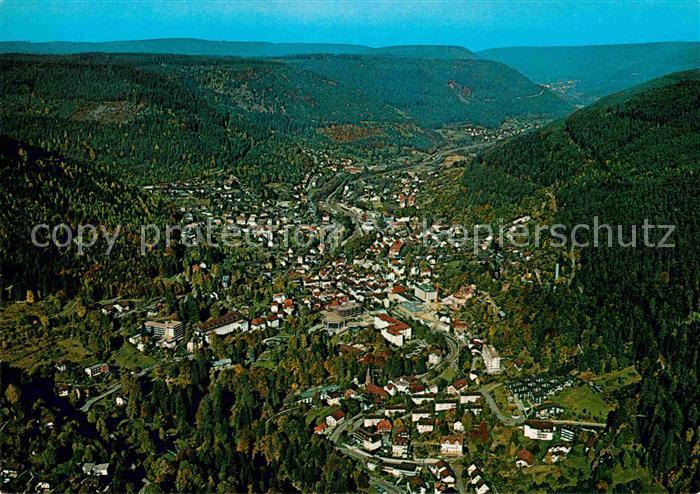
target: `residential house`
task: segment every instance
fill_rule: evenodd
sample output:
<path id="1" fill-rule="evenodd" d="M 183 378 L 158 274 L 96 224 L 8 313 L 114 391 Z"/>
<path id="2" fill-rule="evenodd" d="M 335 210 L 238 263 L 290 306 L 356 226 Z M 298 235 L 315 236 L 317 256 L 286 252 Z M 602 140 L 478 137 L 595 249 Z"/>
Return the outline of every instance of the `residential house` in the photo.
<path id="1" fill-rule="evenodd" d="M 457 401 L 455 400 L 440 400 L 435 402 L 435 411 L 437 412 L 449 410 L 458 408 L 457 407 Z"/>
<path id="2" fill-rule="evenodd" d="M 414 476 L 418 474 L 420 470 L 420 466 L 416 464 L 407 462 L 403 462 L 398 464 L 394 463 L 388 463 L 383 466 L 383 470 L 387 473 L 395 477 L 407 476 Z"/>
<path id="3" fill-rule="evenodd" d="M 419 434 L 429 433 L 434 431 L 435 423 L 434 419 L 427 418 L 423 418 L 418 421 L 417 426 L 417 430 Z"/>
<path id="4" fill-rule="evenodd" d="M 363 428 L 359 428 L 354 434 L 354 437 L 361 443 L 363 448 L 367 451 L 371 452 L 375 451 L 380 448 L 382 444 L 382 440 L 381 435 L 372 433 Z"/>
<path id="5" fill-rule="evenodd" d="M 406 413 L 406 410 L 404 406 L 398 405 L 394 405 L 396 406 L 386 406 L 384 412 L 385 416 L 392 417 L 396 415 L 402 415 Z"/>
<path id="6" fill-rule="evenodd" d="M 566 458 L 566 457 L 572 448 L 560 445 L 561 446 L 553 446 L 548 449 L 545 457 L 545 461 L 551 464 L 556 463 L 561 460 Z"/>
<path id="7" fill-rule="evenodd" d="M 464 395 L 460 395 L 460 404 L 473 404 L 478 403 L 482 400 L 482 395 L 478 394 L 462 394 Z"/>
<path id="8" fill-rule="evenodd" d="M 343 422 L 345 418 L 345 413 L 339 409 L 334 412 L 326 417 L 325 420 L 329 427 L 334 427 Z"/>
<path id="9" fill-rule="evenodd" d="M 440 450 L 442 455 L 449 456 L 462 456 L 463 439 L 458 436 L 447 436 L 443 437 L 440 443 Z"/>
<path id="10" fill-rule="evenodd" d="M 392 449 L 391 453 L 393 457 L 403 457 L 407 455 L 409 447 L 410 439 L 403 435 L 396 435 L 392 440 Z"/>
<path id="11" fill-rule="evenodd" d="M 110 372 L 109 364 L 105 363 L 96 364 L 85 368 L 84 370 L 87 375 L 92 378 L 102 374 L 106 374 Z"/>
<path id="12" fill-rule="evenodd" d="M 391 246 L 389 250 L 389 257 L 395 259 L 399 258 L 400 256 L 401 250 L 403 246 L 403 242 L 399 239 L 394 242 Z"/>
<path id="13" fill-rule="evenodd" d="M 521 449 L 517 454 L 515 465 L 519 468 L 528 468 L 534 466 L 535 462 L 534 455 L 529 451 L 525 449 Z"/>
<path id="14" fill-rule="evenodd" d="M 266 326 L 266 320 L 262 318 L 256 318 L 250 321 L 250 330 L 260 330 L 265 328 Z"/>
<path id="15" fill-rule="evenodd" d="M 467 389 L 469 382 L 466 378 L 457 380 L 447 387 L 447 394 L 459 395 Z"/>
<path id="16" fill-rule="evenodd" d="M 418 475 L 410 476 L 406 478 L 408 490 L 410 494 L 427 494 L 427 487 L 424 480 Z"/>
<path id="17" fill-rule="evenodd" d="M 431 352 L 428 357 L 428 363 L 431 365 L 435 366 L 439 364 L 442 360 L 442 356 L 436 353 L 432 352 Z"/>
<path id="18" fill-rule="evenodd" d="M 83 472 L 88 475 L 95 476 L 107 476 L 109 472 L 108 473 L 109 467 L 109 463 L 103 463 L 99 464 L 91 463 L 84 463 L 82 467 Z"/>
<path id="19" fill-rule="evenodd" d="M 418 410 L 414 410 L 411 415 L 411 418 L 412 422 L 416 422 L 422 419 L 431 418 L 433 414 L 433 410 L 431 409 L 420 409 Z"/>
<path id="20" fill-rule="evenodd" d="M 412 394 L 411 399 L 414 403 L 419 405 L 430 402 L 435 400 L 435 395 L 431 393 L 429 394 L 425 394 L 413 395 Z"/>
<path id="21" fill-rule="evenodd" d="M 391 432 L 393 428 L 391 421 L 387 419 L 382 419 L 377 423 L 376 427 L 376 431 L 381 434 L 386 434 Z"/>
<path id="22" fill-rule="evenodd" d="M 383 417 L 379 416 L 367 416 L 363 418 L 363 427 L 375 427 L 382 419 L 383 421 Z"/>

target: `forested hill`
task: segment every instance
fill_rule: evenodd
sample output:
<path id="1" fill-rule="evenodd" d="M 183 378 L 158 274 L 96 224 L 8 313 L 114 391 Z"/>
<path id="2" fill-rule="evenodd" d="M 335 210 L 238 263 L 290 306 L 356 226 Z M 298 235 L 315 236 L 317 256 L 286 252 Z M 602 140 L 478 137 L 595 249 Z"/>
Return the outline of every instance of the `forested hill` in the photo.
<path id="1" fill-rule="evenodd" d="M 567 112 L 570 106 L 512 69 L 494 62 L 471 60 L 454 61 L 390 57 L 322 56 L 307 58 L 255 59 L 134 54 L 91 54 L 63 56 L 7 55 L 0 57 L 0 133 L 73 159 L 97 164 L 103 169 L 129 181 L 143 184 L 181 179 L 225 169 L 257 183 L 297 182 L 307 169 L 300 145 L 334 145 L 326 130 L 335 126 L 346 126 L 351 134 L 372 135 L 361 143 L 369 152 L 396 153 L 405 146 L 426 149 L 435 144 L 432 129 L 454 121 L 495 127 L 507 118 L 528 116 L 553 117 Z"/>
<path id="2" fill-rule="evenodd" d="M 434 127 L 453 122 L 469 122 L 487 126 L 496 126 L 509 117 L 536 117 L 551 118 L 565 115 L 572 108 L 549 91 L 533 83 L 517 71 L 499 63 L 483 60 L 448 60 L 409 58 L 398 60 L 394 57 L 340 55 L 336 56 L 320 55 L 309 55 L 288 58 L 290 64 L 357 88 L 374 98 L 400 109 L 421 125 Z"/>
<path id="3" fill-rule="evenodd" d="M 225 117 L 191 88 L 141 69 L 135 63 L 110 59 L 100 55 L 87 55 L 76 57 L 7 57 L 0 60 L 1 109 L 0 133 L 75 160 L 99 164 L 101 168 L 121 177 L 149 182 L 184 178 L 241 158 L 249 148 L 249 139 L 242 129 L 229 127 Z"/>
<path id="4" fill-rule="evenodd" d="M 13 298 L 23 298 L 26 291 L 42 296 L 60 291 L 67 295 L 74 294 L 80 286 L 99 288 L 113 295 L 124 292 L 136 293 L 156 289 L 151 280 L 168 270 L 167 266 L 174 261 L 156 253 L 140 257 L 137 235 L 141 224 L 165 224 L 170 218 L 170 208 L 155 195 L 147 195 L 88 164 L 67 159 L 43 149 L 0 136 L 0 292 Z M 35 225 L 47 225 L 36 231 L 36 239 L 44 245 L 54 227 L 61 224 L 68 225 L 56 231 L 55 238 L 62 244 L 68 240 L 67 227 L 71 229 L 72 241 L 76 240 L 78 225 L 93 225 L 98 229 L 99 241 L 79 255 L 77 243 L 65 243 L 65 248 L 60 249 L 53 245 L 38 247 L 32 244 L 32 231 Z M 108 257 L 104 231 L 113 237 L 119 224 L 121 229 Z M 91 244 L 92 234 L 85 232 L 84 243 Z M 134 264 L 138 259 L 139 269 L 134 271 Z M 94 295 L 100 298 L 103 294 L 96 291 Z"/>
<path id="5" fill-rule="evenodd" d="M 0 42 L 0 53 L 50 54 L 59 55 L 85 53 L 138 53 L 218 56 L 257 57 L 278 57 L 305 54 L 360 54 L 416 58 L 455 59 L 468 59 L 475 58 L 472 52 L 461 46 L 427 45 L 406 45 L 375 48 L 363 45 L 335 43 L 286 43 L 227 41 L 218 41 L 184 38 L 171 38 L 165 39 L 135 40 L 95 43 L 87 42 Z"/>
<path id="6" fill-rule="evenodd" d="M 700 312 L 700 145 L 700 71 L 673 74 L 629 92 L 609 97 L 545 129 L 486 150 L 465 172 L 467 205 L 487 217 L 530 214 L 555 224 L 584 224 L 591 225 L 595 215 L 601 224 L 623 225 L 623 240 L 630 243 L 633 225 L 637 225 L 637 247 L 607 246 L 607 234 L 603 231 L 599 247 L 552 249 L 547 268 L 553 270 L 558 254 L 561 280 L 556 286 L 536 283 L 526 293 L 521 316 L 532 339 L 532 348 L 544 348 L 553 338 L 579 350 L 576 359 L 579 370 L 600 370 L 609 359 L 635 364 L 644 377 L 634 401 L 637 411 L 619 409 L 615 427 L 623 425 L 645 448 L 629 453 L 674 491 L 697 490 L 700 480 L 692 459 L 700 446 L 697 429 L 700 418 L 700 387 L 698 383 Z M 670 240 L 674 248 L 644 247 L 642 227 L 645 218 L 653 225 L 676 225 Z M 659 242 L 664 231 L 653 230 L 650 239 Z M 580 242 L 593 240 L 591 232 L 577 235 Z"/>
<path id="7" fill-rule="evenodd" d="M 669 43 L 652 43 L 588 46 L 536 47 L 520 47 L 489 49 L 476 53 L 480 57 L 501 62 L 515 68 L 537 83 L 550 84 L 560 91 L 563 97 L 569 101 L 579 104 L 588 104 L 598 98 L 625 89 L 671 72 L 700 68 L 700 42 L 671 42 Z"/>
<path id="8" fill-rule="evenodd" d="M 146 55 L 114 55 L 91 54 L 72 56 L 6 56 L 0 60 L 1 106 L 0 132 L 15 138 L 77 160 L 97 163 L 102 168 L 138 184 L 182 179 L 225 168 L 240 173 L 243 166 L 249 173 L 269 176 L 270 180 L 297 181 L 301 172 L 295 159 L 299 145 L 280 141 L 286 136 L 306 136 L 312 139 L 321 139 L 314 129 L 336 123 L 356 123 L 364 121 L 403 122 L 407 120 L 397 110 L 334 81 L 273 61 Z M 268 162 L 280 164 L 272 169 L 252 169 L 246 158 L 262 146 L 267 146 Z"/>

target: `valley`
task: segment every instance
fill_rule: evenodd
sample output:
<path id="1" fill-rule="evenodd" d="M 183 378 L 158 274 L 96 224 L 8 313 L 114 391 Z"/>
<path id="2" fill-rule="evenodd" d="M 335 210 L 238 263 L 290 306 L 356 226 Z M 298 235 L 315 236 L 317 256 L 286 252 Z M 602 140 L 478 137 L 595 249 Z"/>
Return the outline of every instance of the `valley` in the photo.
<path id="1" fill-rule="evenodd" d="M 698 70 L 675 72 L 612 95 L 608 87 L 581 99 L 535 83 L 514 68 L 459 47 L 392 47 L 213 44 L 179 40 L 174 55 L 159 51 L 159 40 L 85 52 L 78 46 L 36 47 L 61 53 L 0 55 L 0 175 L 3 186 L 0 202 L 0 448 L 0 485 L 9 491 L 218 492 L 611 492 L 689 491 L 697 488 L 698 412 L 697 358 L 698 300 L 698 136 L 700 81 Z M 577 239 L 575 225 L 589 225 L 595 217 L 630 232 L 650 218 L 657 225 L 674 225 L 674 248 L 608 246 L 592 247 L 593 229 Z M 108 234 L 81 251 L 75 243 L 50 242 L 55 225 L 75 234 L 86 224 L 102 226 Z M 563 243 L 543 226 L 562 225 L 573 242 Z M 46 225 L 43 248 L 32 242 L 36 224 Z M 517 242 L 521 231 L 539 236 Z"/>

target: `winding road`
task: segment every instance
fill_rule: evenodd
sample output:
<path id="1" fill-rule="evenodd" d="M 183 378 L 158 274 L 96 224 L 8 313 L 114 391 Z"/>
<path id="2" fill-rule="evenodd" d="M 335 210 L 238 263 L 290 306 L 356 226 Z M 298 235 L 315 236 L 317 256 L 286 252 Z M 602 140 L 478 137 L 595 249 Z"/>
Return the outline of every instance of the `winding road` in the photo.
<path id="1" fill-rule="evenodd" d="M 86 402 L 79 410 L 82 412 L 87 413 L 93 405 L 97 402 L 121 389 L 121 383 L 117 383 L 101 394 L 86 401 Z M 141 377 L 151 370 L 154 367 L 149 367 L 144 369 L 137 374 L 138 377 Z"/>

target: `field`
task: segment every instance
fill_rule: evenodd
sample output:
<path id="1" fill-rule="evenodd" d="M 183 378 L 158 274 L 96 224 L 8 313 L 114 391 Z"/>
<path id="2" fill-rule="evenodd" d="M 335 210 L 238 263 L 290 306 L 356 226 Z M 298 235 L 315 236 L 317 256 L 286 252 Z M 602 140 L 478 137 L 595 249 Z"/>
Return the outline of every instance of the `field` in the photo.
<path id="1" fill-rule="evenodd" d="M 53 361 L 64 360 L 80 364 L 86 358 L 87 352 L 77 338 L 69 337 L 57 329 L 48 326 L 49 317 L 45 314 L 51 309 L 47 304 L 42 302 L 30 304 L 22 302 L 4 305 L 0 311 L 0 359 L 22 368 L 30 370 Z"/>
<path id="2" fill-rule="evenodd" d="M 142 369 L 153 366 L 155 361 L 150 357 L 137 350 L 132 344 L 125 343 L 114 356 L 114 362 L 118 367 L 132 370 L 137 368 Z"/>
<path id="3" fill-rule="evenodd" d="M 566 389 L 552 399 L 554 403 L 558 404 L 566 410 L 567 418 L 587 420 L 587 419 L 604 422 L 609 412 L 612 408 L 597 394 L 589 386 L 583 386 Z"/>
<path id="4" fill-rule="evenodd" d="M 604 374 L 594 379 L 594 383 L 602 388 L 606 391 L 611 391 L 615 389 L 621 388 L 640 381 L 641 377 L 633 365 L 630 367 Z"/>
<path id="5" fill-rule="evenodd" d="M 507 397 L 506 392 L 503 386 L 499 385 L 491 390 L 491 394 L 493 397 L 500 410 L 505 414 L 509 408 L 509 405 Z"/>

